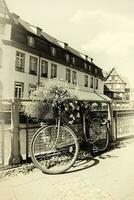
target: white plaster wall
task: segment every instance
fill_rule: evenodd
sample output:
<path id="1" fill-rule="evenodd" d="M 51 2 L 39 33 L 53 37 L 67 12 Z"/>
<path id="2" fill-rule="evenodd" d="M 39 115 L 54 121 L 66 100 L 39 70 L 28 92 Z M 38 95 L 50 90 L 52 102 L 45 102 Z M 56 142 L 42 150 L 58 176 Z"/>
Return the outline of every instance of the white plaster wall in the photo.
<path id="1" fill-rule="evenodd" d="M 15 81 L 24 83 L 24 98 L 27 98 L 29 84 L 33 84 L 36 85 L 38 81 L 38 73 L 39 63 L 39 59 L 43 59 L 36 56 L 34 55 L 11 46 L 5 45 L 3 45 L 3 66 L 0 70 L 2 77 L 1 79 L 3 84 L 3 97 L 6 98 L 13 98 L 14 96 L 14 87 Z M 58 80 L 66 80 L 66 68 L 70 68 L 68 67 L 60 64 L 43 58 L 44 60 L 48 61 L 48 78 L 52 77 L 51 76 L 51 63 L 53 63 L 57 65 L 57 76 Z M 92 92 L 94 92 L 94 89 L 90 88 L 90 75 L 88 75 L 89 82 L 89 86 L 88 87 L 84 87 L 84 75 L 86 75 L 86 73 L 81 72 L 77 70 L 71 68 L 70 67 L 72 73 L 73 70 L 77 72 L 77 85 L 81 91 L 82 90 Z M 19 72 L 15 70 L 16 51 L 21 51 L 19 52 L 25 53 L 25 68 L 24 72 Z M 38 58 L 38 62 L 37 75 L 33 75 L 29 74 L 29 61 L 30 55 Z M 98 78 L 99 83 L 99 87 L 97 91 L 96 89 L 96 92 L 101 93 L 103 93 L 104 82 L 99 79 Z M 47 78 L 42 78 L 39 80 L 43 80 Z"/>

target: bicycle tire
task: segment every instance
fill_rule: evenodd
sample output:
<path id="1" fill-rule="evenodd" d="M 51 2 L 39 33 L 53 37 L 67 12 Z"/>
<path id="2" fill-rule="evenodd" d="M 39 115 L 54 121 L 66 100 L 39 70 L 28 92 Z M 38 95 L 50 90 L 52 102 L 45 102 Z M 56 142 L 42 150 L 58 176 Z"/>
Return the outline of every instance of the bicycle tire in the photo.
<path id="1" fill-rule="evenodd" d="M 53 125 L 50 125 L 42 127 L 36 132 L 32 139 L 31 144 L 31 156 L 32 160 L 36 167 L 40 169 L 43 172 L 47 174 L 59 174 L 64 172 L 68 170 L 73 165 L 77 158 L 79 147 L 78 140 L 74 132 L 69 127 L 62 125 L 60 128 L 58 139 L 56 138 L 57 136 L 57 127 L 54 123 Z"/>
<path id="2" fill-rule="evenodd" d="M 107 125 L 102 123 L 102 120 L 99 118 L 94 118 L 91 120 L 90 129 L 90 142 L 93 146 L 93 151 L 99 152 L 103 152 L 108 148 L 109 142 L 109 131 Z"/>

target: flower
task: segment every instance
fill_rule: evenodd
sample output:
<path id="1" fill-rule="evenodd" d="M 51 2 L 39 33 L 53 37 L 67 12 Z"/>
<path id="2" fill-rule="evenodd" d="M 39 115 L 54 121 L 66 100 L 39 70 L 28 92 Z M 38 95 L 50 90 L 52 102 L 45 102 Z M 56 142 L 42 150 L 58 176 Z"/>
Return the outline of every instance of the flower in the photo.
<path id="1" fill-rule="evenodd" d="M 51 112 L 52 115 L 52 110 L 48 104 L 49 103 L 51 103 L 51 107 L 52 107 L 52 103 L 57 99 L 60 98 L 61 94 L 63 94 L 63 92 L 68 91 L 62 96 L 62 100 L 64 101 L 70 99 L 77 99 L 77 97 L 78 96 L 74 95 L 74 91 L 71 90 L 69 85 L 65 82 L 53 79 L 48 79 L 46 82 L 46 80 L 41 82 L 39 86 L 37 87 L 35 91 L 31 92 L 30 96 L 29 97 L 29 101 L 25 102 L 22 103 L 24 112 L 27 116 L 34 117 L 38 120 L 43 117 L 44 119 L 46 115 L 48 117 Z M 69 105 L 65 106 L 65 110 L 68 111 L 69 109 Z M 74 106 L 72 103 L 71 105 L 74 110 Z"/>

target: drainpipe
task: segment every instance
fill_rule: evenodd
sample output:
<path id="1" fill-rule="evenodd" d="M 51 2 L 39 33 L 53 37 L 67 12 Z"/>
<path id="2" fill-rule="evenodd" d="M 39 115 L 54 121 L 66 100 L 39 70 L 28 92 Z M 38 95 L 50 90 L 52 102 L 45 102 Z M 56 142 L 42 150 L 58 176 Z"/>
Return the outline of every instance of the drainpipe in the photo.
<path id="1" fill-rule="evenodd" d="M 38 74 L 38 78 L 37 85 L 39 88 L 40 82 L 40 78 L 41 66 L 41 56 L 39 54 L 39 61 Z"/>
<path id="2" fill-rule="evenodd" d="M 40 67 L 41 63 L 41 54 L 39 54 L 39 62 L 38 75 L 38 79 L 37 84 L 39 87 L 40 83 L 40 77 L 41 65 Z M 36 33 L 38 37 L 41 37 L 42 35 L 42 29 L 38 27 L 36 27 L 36 31 L 38 31 Z"/>

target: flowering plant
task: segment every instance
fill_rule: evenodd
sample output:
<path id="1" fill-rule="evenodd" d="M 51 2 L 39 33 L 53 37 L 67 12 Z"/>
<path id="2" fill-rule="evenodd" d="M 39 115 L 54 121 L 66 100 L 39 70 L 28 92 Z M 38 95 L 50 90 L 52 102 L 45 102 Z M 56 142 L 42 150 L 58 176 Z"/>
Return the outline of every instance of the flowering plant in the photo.
<path id="1" fill-rule="evenodd" d="M 40 86 L 38 86 L 38 88 L 30 94 L 29 99 L 31 100 L 24 102 L 23 103 L 23 110 L 27 116 L 36 118 L 38 120 L 48 119 L 52 118 L 53 115 L 52 102 L 58 98 L 65 90 L 67 91 L 65 95 L 62 97 L 63 101 L 67 102 L 70 100 L 77 99 L 77 97 L 76 90 L 71 90 L 69 85 L 65 82 L 56 80 L 55 79 L 51 80 L 52 79 L 45 81 L 41 82 Z M 66 106 L 64 110 L 68 111 L 68 107 L 66 103 L 65 106 Z"/>

